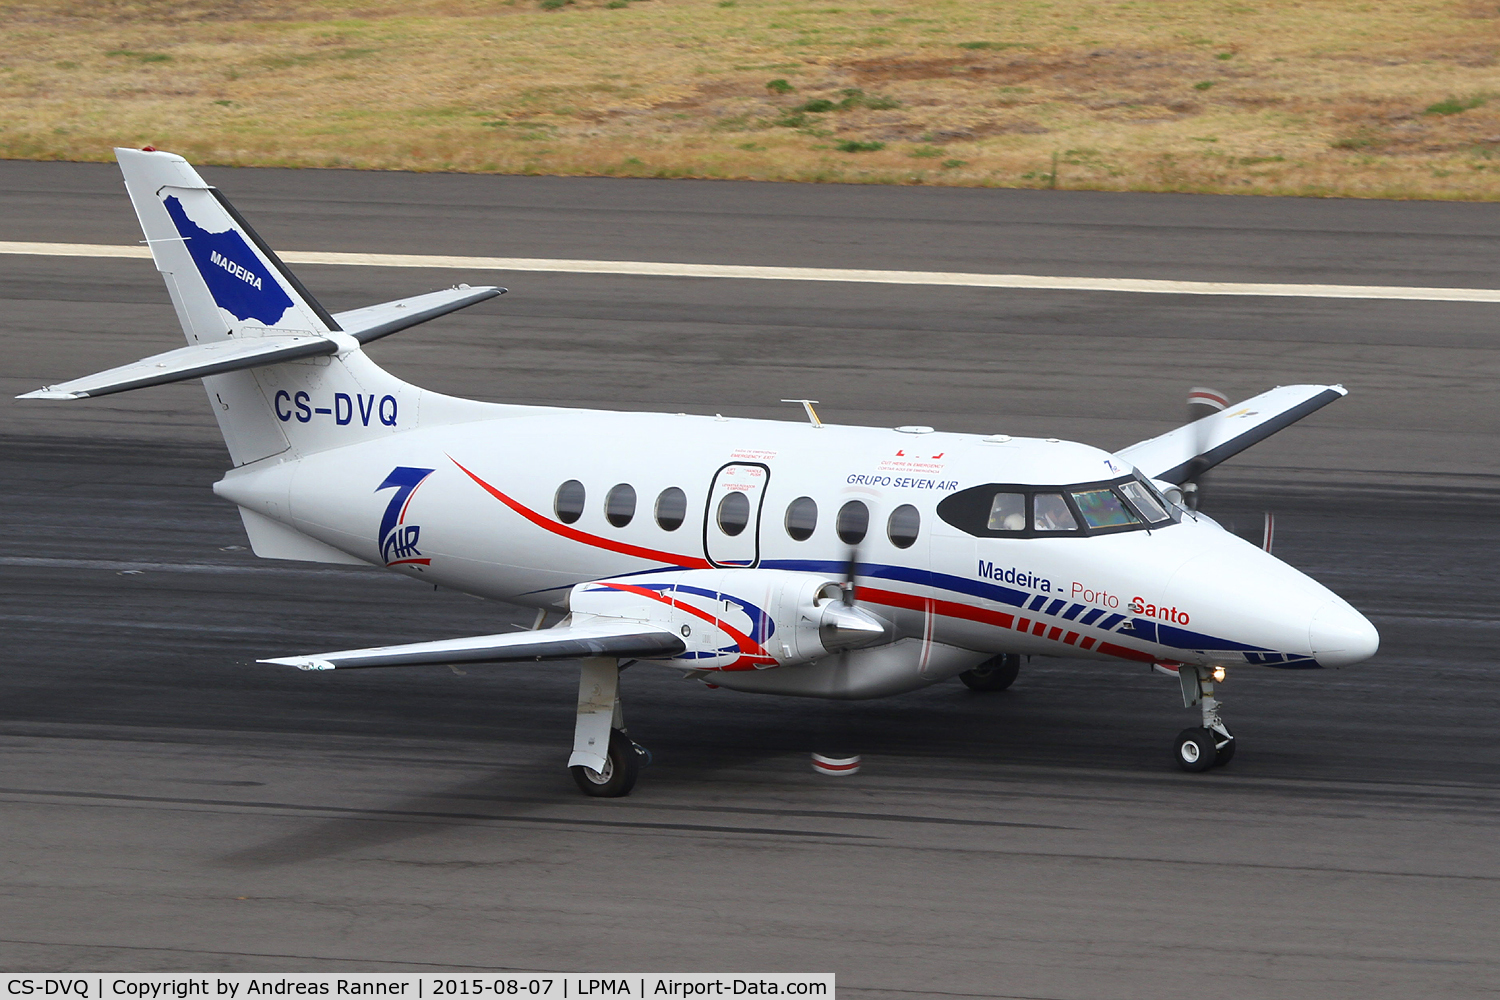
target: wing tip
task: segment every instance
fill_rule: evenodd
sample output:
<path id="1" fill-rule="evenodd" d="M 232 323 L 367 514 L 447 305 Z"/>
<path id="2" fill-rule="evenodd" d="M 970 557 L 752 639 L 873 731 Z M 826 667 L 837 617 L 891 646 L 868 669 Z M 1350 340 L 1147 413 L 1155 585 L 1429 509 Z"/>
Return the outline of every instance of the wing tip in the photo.
<path id="1" fill-rule="evenodd" d="M 88 392 L 61 390 L 53 386 L 46 387 L 16 396 L 15 399 L 73 400 L 88 397 Z"/>
<path id="2" fill-rule="evenodd" d="M 335 666 L 332 662 L 314 657 L 295 656 L 291 657 L 260 659 L 256 663 L 281 666 L 291 666 L 303 671 L 321 671 L 334 670 Z"/>

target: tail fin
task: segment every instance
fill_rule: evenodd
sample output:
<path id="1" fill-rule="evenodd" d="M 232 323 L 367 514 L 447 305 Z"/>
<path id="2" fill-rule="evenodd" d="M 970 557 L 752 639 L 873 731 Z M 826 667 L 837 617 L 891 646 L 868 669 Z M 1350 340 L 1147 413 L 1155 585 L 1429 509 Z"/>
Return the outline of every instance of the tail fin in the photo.
<path id="1" fill-rule="evenodd" d="M 150 149 L 116 149 L 127 190 L 190 346 L 122 367 L 27 394 L 29 398 L 75 399 L 201 377 L 233 462 L 237 467 L 287 452 L 307 454 L 413 428 L 424 409 L 435 420 L 473 419 L 470 411 L 488 405 L 431 394 L 387 374 L 362 354 L 361 344 L 504 292 L 500 288 L 463 286 L 343 313 L 347 330 L 321 306 L 219 191 L 206 183 L 182 156 Z"/>
<path id="2" fill-rule="evenodd" d="M 163 274 L 190 344 L 223 339 L 252 330 L 294 334 L 339 332 L 340 326 L 301 284 L 217 189 L 207 184 L 183 157 L 163 151 L 115 149 L 130 197 L 159 271 Z"/>

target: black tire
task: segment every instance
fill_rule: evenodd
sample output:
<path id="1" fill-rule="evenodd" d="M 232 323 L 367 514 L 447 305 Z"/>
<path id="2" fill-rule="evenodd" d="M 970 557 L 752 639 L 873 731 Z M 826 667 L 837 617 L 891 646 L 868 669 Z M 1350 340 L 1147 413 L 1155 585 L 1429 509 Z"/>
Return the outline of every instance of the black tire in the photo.
<path id="1" fill-rule="evenodd" d="M 621 731 L 612 729 L 609 744 L 605 769 L 602 773 L 581 765 L 573 766 L 569 769 L 578 787 L 587 795 L 597 797 L 623 797 L 630 793 L 637 780 L 642 755 L 635 744 Z"/>
<path id="2" fill-rule="evenodd" d="M 1227 741 L 1223 740 L 1222 734 L 1215 733 L 1221 744 L 1217 748 L 1214 766 L 1221 767 L 1229 763 L 1235 754 L 1236 740 L 1231 736 Z"/>
<path id="3" fill-rule="evenodd" d="M 1185 729 L 1179 735 L 1176 742 L 1174 756 L 1179 766 L 1188 772 L 1202 772 L 1214 767 L 1218 756 L 1215 747 L 1217 735 L 1202 727 Z"/>
<path id="4" fill-rule="evenodd" d="M 1020 654 L 1001 654 L 959 675 L 960 680 L 972 691 L 981 692 L 999 691 L 1008 689 L 1017 678 L 1021 663 Z"/>

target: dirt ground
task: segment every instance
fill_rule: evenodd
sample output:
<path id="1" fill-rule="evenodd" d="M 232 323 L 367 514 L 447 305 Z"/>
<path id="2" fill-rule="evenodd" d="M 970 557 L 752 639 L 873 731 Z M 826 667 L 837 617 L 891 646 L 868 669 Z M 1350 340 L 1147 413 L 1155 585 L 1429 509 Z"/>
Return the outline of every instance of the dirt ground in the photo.
<path id="1" fill-rule="evenodd" d="M 510 0 L 506 2 L 339 0 L 54 0 L 0 4 L 0 158 L 101 160 L 113 145 L 157 145 L 204 163 L 524 173 L 658 176 L 1492 200 L 1500 195 L 1500 0 L 1411 0 L 1399 3 L 1338 0 L 880 0 L 818 4 L 782 0 Z"/>

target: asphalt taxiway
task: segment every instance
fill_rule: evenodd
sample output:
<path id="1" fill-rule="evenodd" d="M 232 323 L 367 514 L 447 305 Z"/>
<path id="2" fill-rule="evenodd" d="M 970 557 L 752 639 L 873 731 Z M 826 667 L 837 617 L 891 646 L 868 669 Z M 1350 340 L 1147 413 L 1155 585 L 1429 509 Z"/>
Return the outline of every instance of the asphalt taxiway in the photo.
<path id="1" fill-rule="evenodd" d="M 511 285 L 509 296 L 378 344 L 376 359 L 421 385 L 494 399 L 771 416 L 786 396 L 821 398 L 826 419 L 1062 435 L 1118 446 L 1172 424 L 1187 384 L 1219 385 L 1242 397 L 1276 381 L 1344 381 L 1352 395 L 1222 470 L 1210 504 L 1246 534 L 1275 510 L 1278 553 L 1348 597 L 1382 629 L 1381 654 L 1347 671 L 1233 671 L 1225 698 L 1242 747 L 1229 769 L 1187 776 L 1170 764 L 1170 738 L 1189 721 L 1171 681 L 1137 668 L 1036 660 L 1009 693 L 978 697 L 954 682 L 901 698 L 847 706 L 739 695 L 635 667 L 623 679 L 631 730 L 657 757 L 628 800 L 582 800 L 564 771 L 576 677 L 563 665 L 307 674 L 254 665 L 261 655 L 488 631 L 529 620 L 524 612 L 357 569 L 255 561 L 232 511 L 208 491 L 225 462 L 198 386 L 169 387 L 68 406 L 8 403 L 0 452 L 7 542 L 0 554 L 1 677 L 1 966 L 7 970 L 460 968 L 834 970 L 850 995 L 1045 997 L 1476 996 L 1500 979 L 1491 931 L 1500 915 L 1500 748 L 1493 657 L 1500 586 L 1493 306 L 1218 299 L 527 274 L 465 278 Z M 1500 287 L 1500 209 L 1482 206 L 264 171 L 206 171 L 277 247 L 1159 277 Z M 176 346 L 179 335 L 157 277 L 145 261 L 0 258 L 1 387 L 16 392 Z M 85 165 L 0 163 L 0 239 L 125 243 L 140 239 L 113 170 Z M 457 275 L 316 266 L 303 279 L 335 310 L 455 281 Z M 865 769 L 849 780 L 814 776 L 806 752 L 831 729 L 864 753 Z"/>

